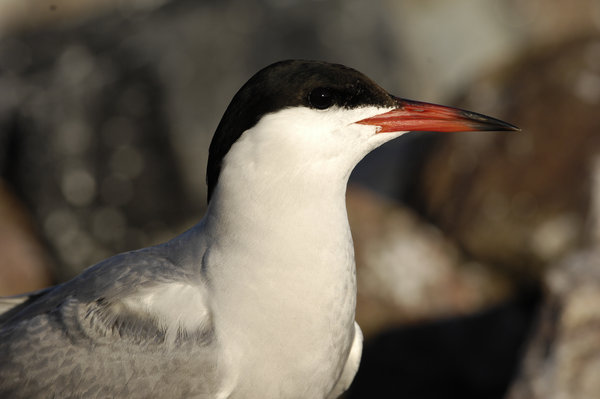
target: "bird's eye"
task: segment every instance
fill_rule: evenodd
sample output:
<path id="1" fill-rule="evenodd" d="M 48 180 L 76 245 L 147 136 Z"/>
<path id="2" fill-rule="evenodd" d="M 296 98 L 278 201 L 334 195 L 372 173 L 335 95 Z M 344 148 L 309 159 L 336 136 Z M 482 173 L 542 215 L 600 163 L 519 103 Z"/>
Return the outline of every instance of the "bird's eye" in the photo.
<path id="1" fill-rule="evenodd" d="M 311 106 L 318 109 L 325 109 L 331 107 L 334 103 L 334 94 L 333 90 L 325 87 L 321 87 L 313 90 L 309 93 L 308 100 Z"/>

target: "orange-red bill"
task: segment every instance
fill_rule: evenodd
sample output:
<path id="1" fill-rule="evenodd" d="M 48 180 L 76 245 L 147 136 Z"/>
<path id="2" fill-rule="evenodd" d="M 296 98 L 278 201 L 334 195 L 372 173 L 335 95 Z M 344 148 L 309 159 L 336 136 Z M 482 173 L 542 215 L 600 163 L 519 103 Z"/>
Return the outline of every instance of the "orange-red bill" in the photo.
<path id="1" fill-rule="evenodd" d="M 403 99 L 394 97 L 397 104 L 397 108 L 385 113 L 361 120 L 355 123 L 361 124 L 379 126 L 378 133 L 406 131 L 427 131 L 448 132 L 471 131 L 519 131 L 518 127 L 494 118 L 473 112 L 451 107 Z"/>

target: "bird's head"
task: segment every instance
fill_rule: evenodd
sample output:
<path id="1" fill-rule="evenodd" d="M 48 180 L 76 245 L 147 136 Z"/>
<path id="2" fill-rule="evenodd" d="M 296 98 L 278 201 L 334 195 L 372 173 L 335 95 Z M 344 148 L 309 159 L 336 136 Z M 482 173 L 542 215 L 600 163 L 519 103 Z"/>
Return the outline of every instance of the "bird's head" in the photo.
<path id="1" fill-rule="evenodd" d="M 363 74 L 342 65 L 313 61 L 289 60 L 273 64 L 256 73 L 234 96 L 221 121 L 210 145 L 207 177 L 209 202 L 224 167 L 252 168 L 259 173 L 269 174 L 287 170 L 301 171 L 310 169 L 323 171 L 323 178 L 329 178 L 328 170 L 336 170 L 346 177 L 363 156 L 378 146 L 409 131 L 438 131 L 442 132 L 496 130 L 518 130 L 518 128 L 496 119 L 464 110 L 432 104 L 402 99 L 391 95 Z"/>

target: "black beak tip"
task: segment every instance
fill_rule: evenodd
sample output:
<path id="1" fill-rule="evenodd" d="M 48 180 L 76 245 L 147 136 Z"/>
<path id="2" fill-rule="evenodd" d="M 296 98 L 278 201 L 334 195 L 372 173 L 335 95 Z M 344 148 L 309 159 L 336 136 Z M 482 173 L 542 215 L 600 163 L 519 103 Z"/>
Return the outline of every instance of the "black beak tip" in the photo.
<path id="1" fill-rule="evenodd" d="M 463 116 L 468 119 L 474 122 L 478 126 L 479 130 L 484 131 L 513 131 L 518 132 L 522 130 L 522 129 L 516 126 L 498 119 L 481 114 L 473 112 L 467 111 L 463 111 Z"/>
<path id="2" fill-rule="evenodd" d="M 522 131 L 522 129 L 514 125 L 506 123 L 507 127 L 507 130 L 511 131 L 520 132 Z"/>
<path id="3" fill-rule="evenodd" d="M 497 120 L 490 124 L 485 124 L 487 125 L 485 130 L 490 131 L 511 131 L 518 132 L 522 131 L 522 129 L 514 125 L 498 120 Z"/>

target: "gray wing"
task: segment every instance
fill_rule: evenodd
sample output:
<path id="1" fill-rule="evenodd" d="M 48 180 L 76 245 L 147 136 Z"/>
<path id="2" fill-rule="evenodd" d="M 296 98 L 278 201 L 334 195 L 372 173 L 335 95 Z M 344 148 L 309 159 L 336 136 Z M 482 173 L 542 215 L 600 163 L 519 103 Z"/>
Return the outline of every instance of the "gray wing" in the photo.
<path id="1" fill-rule="evenodd" d="M 55 397 L 105 398 L 114 397 L 140 398 L 161 397 L 187 397 L 210 398 L 218 391 L 220 378 L 215 367 L 217 350 L 210 317 L 210 310 L 201 303 L 195 305 L 203 317 L 191 324 L 177 327 L 174 334 L 169 334 L 169 314 L 152 312 L 154 308 L 134 305 L 148 292 L 168 292 L 171 286 L 202 290 L 188 273 L 162 256 L 159 250 L 149 249 L 118 255 L 91 268 L 67 283 L 8 301 L 9 310 L 0 316 L 0 397 L 22 398 Z"/>

